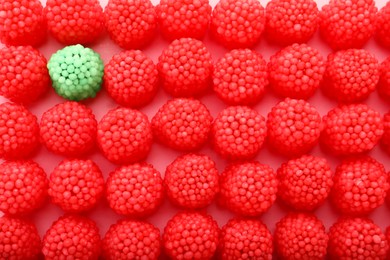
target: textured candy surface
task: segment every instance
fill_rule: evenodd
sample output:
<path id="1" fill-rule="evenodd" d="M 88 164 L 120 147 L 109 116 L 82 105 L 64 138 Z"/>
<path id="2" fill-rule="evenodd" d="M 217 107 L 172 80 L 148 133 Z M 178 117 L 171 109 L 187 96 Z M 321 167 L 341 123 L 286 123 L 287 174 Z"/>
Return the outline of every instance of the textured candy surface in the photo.
<path id="1" fill-rule="evenodd" d="M 376 16 L 376 30 L 375 37 L 378 42 L 384 46 L 388 48 L 390 47 L 390 2 L 387 2 L 385 6 L 382 7 L 379 11 Z"/>
<path id="2" fill-rule="evenodd" d="M 381 140 L 381 143 L 384 149 L 390 154 L 390 112 L 388 112 L 384 117 L 384 133 Z"/>
<path id="3" fill-rule="evenodd" d="M 380 66 L 380 78 L 378 84 L 378 94 L 379 92 L 381 98 L 385 99 L 386 101 L 390 102 L 390 57 L 389 57 L 382 62 Z"/>

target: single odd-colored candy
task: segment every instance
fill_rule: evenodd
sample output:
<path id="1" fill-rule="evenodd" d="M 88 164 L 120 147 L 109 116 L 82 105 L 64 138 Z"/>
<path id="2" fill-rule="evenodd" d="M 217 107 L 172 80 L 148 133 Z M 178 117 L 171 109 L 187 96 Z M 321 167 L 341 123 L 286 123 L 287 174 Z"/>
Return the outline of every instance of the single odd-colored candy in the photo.
<path id="1" fill-rule="evenodd" d="M 305 44 L 300 44 L 296 43 L 285 48 L 279 51 L 270 58 L 270 62 L 268 64 L 268 72 L 270 84 L 275 93 L 283 97 L 287 97 L 299 99 L 307 99 L 312 96 L 319 87 L 324 75 L 326 64 L 325 58 L 320 53 L 318 50 Z"/>
<path id="2" fill-rule="evenodd" d="M 268 39 L 278 44 L 285 45 L 296 43 L 303 43 L 308 41 L 315 33 L 319 25 L 319 11 L 316 2 L 312 0 L 292 0 L 288 1 L 284 0 L 270 0 L 266 7 L 266 19 L 265 32 Z"/>
<path id="3" fill-rule="evenodd" d="M 66 99 L 71 100 L 78 101 L 89 98 L 94 98 L 101 88 L 102 81 L 104 70 L 104 65 L 100 55 L 89 48 L 86 48 L 81 45 L 71 45 L 73 46 L 68 46 L 58 51 L 52 55 L 48 63 L 49 74 L 50 74 L 53 86 L 58 95 Z"/>
<path id="4" fill-rule="evenodd" d="M 45 16 L 49 30 L 53 36 L 55 38 L 61 43 L 68 45 L 79 44 L 88 44 L 94 42 L 101 34 L 104 28 L 104 19 L 103 10 L 98 0 L 47 0 L 44 10 Z"/>
<path id="5" fill-rule="evenodd" d="M 279 221 L 276 225 L 276 228 L 274 234 L 275 247 L 278 255 L 282 259 L 294 260 L 295 259 L 300 259 L 321 260 L 325 258 L 327 252 L 328 236 L 323 224 L 315 215 L 302 213 L 290 213 Z"/>
<path id="6" fill-rule="evenodd" d="M 169 199 L 175 204 L 186 209 L 199 209 L 208 206 L 213 200 L 216 194 L 219 190 L 219 185 L 218 180 L 219 178 L 217 169 L 214 161 L 209 156 L 198 154 L 186 154 L 175 159 L 171 164 L 167 166 L 164 179 L 164 187 Z"/>
<path id="7" fill-rule="evenodd" d="M 140 259 L 156 260 L 160 257 L 161 245 L 160 232 L 158 228 L 149 223 L 141 221 L 124 219 L 119 221 L 115 224 L 111 225 L 102 242 L 103 253 L 104 259 L 111 260 Z"/>
<path id="8" fill-rule="evenodd" d="M 149 43 L 154 37 L 157 25 L 157 18 L 155 8 L 150 0 L 109 0 L 107 5 L 104 10 L 105 24 L 106 29 L 112 40 L 122 48 L 127 49 L 137 49 L 143 47 Z"/>
<path id="9" fill-rule="evenodd" d="M 373 54 L 366 50 L 360 49 L 350 49 L 336 52 L 329 55 L 322 85 L 323 90 L 327 95 L 341 103 L 355 103 L 365 100 L 376 89 L 380 76 L 380 64 Z"/>
<path id="10" fill-rule="evenodd" d="M 2 0 L 0 3 L 0 41 L 7 45 L 27 45 L 36 46 L 41 44 L 46 40 L 47 28 L 46 22 L 43 13 L 43 7 L 41 1 L 37 0 Z"/>
<path id="11" fill-rule="evenodd" d="M 374 0 L 330 0 L 329 3 L 323 6 L 319 16 L 320 18 L 320 32 L 325 41 L 329 44 L 331 48 L 336 50 L 340 49 L 359 48 L 363 46 L 373 35 L 375 31 L 377 9 Z"/>
<path id="12" fill-rule="evenodd" d="M 118 54 L 114 55 L 104 69 L 104 86 L 108 93 L 114 100 L 117 103 L 126 107 L 132 107 L 134 108 L 143 106 L 151 102 L 157 92 L 158 86 L 158 72 L 157 67 L 150 58 L 147 57 L 142 51 L 136 50 L 131 50 L 127 51 L 124 51 Z"/>
<path id="13" fill-rule="evenodd" d="M 381 98 L 385 99 L 386 101 L 390 102 L 390 57 L 389 57 L 383 61 L 380 66 L 380 77 L 378 85 L 378 92 Z"/>
<path id="14" fill-rule="evenodd" d="M 384 122 L 384 133 L 381 140 L 382 147 L 390 154 L 390 112 L 386 113 L 383 120 Z"/>
<path id="15" fill-rule="evenodd" d="M 375 37 L 378 42 L 385 47 L 390 48 L 390 2 L 387 2 L 385 6 L 382 7 L 379 11 L 376 16 L 376 30 Z"/>
<path id="16" fill-rule="evenodd" d="M 39 128 L 36 117 L 23 106 L 8 102 L 0 104 L 0 158 L 9 160 L 18 159 L 24 159 L 32 155 L 32 154 L 37 148 L 39 144 Z"/>
<path id="17" fill-rule="evenodd" d="M 104 189 L 104 179 L 101 171 L 97 165 L 91 160 L 71 159 L 67 159 L 59 163 L 50 175 L 49 188 L 48 193 L 53 203 L 61 207 L 65 212 L 83 212 L 92 209 L 98 202 L 103 195 Z"/>
<path id="18" fill-rule="evenodd" d="M 222 228 L 221 233 L 219 247 L 221 257 L 225 260 L 262 259 L 272 259 L 273 249 L 273 242 L 271 233 L 261 221 L 252 219 L 240 219 L 236 218 L 228 221 L 228 223 Z"/>
<path id="19" fill-rule="evenodd" d="M 328 254 L 331 259 L 366 259 L 385 260 L 387 253 L 389 247 L 385 236 L 378 225 L 374 224 L 369 218 L 341 218 L 330 228 L 329 233 Z"/>
<path id="20" fill-rule="evenodd" d="M 164 230 L 163 239 L 163 246 L 166 253 L 171 259 L 186 259 L 209 260 L 214 256 L 218 245 L 219 237 L 219 230 L 217 222 L 210 216 L 199 212 L 181 212 L 176 214 L 173 218 L 169 220 Z"/>
<path id="21" fill-rule="evenodd" d="M 255 105 L 262 97 L 268 84 L 268 77 L 266 61 L 264 59 L 261 54 L 255 52 L 249 49 L 236 49 L 227 53 L 215 64 L 213 74 L 213 88 L 218 97 L 226 103 L 230 105 Z"/>
<path id="22" fill-rule="evenodd" d="M 321 158 L 308 155 L 304 155 L 296 159 L 293 159 L 281 165 L 277 172 L 277 176 L 279 181 L 278 194 L 282 201 L 294 209 L 304 211 L 311 211 L 319 207 L 327 198 L 333 185 L 332 172 L 329 164 L 325 158 Z"/>
<path id="23" fill-rule="evenodd" d="M 220 190 L 219 203 L 233 212 L 242 216 L 252 217 L 260 215 L 268 210 L 272 206 L 276 199 L 277 189 L 278 183 L 276 174 L 273 169 L 267 165 L 256 162 L 247 162 L 245 163 L 239 163 L 228 166 L 220 177 Z"/>
<path id="24" fill-rule="evenodd" d="M 342 162 L 336 169 L 334 177 L 334 185 L 332 191 L 332 201 L 335 206 L 342 214 L 355 215 L 364 215 L 371 212 L 383 204 L 390 186 L 388 182 L 388 176 L 383 165 L 371 157 L 361 157 L 363 158 L 348 159 Z"/>
<path id="25" fill-rule="evenodd" d="M 63 103 L 58 104 L 52 108 L 43 113 L 40 124 L 40 133 L 41 141 L 46 147 L 50 151 L 57 154 L 69 157 L 75 157 L 83 155 L 89 152 L 94 147 L 96 138 L 97 124 L 95 117 L 91 109 L 80 103 L 71 101 L 68 101 Z"/>
<path id="26" fill-rule="evenodd" d="M 29 46 L 19 46 L 15 47 L 11 46 L 12 47 L 5 47 L 0 50 L 0 95 L 1 95 L 16 103 L 28 104 L 34 102 L 45 93 L 46 93 L 49 88 L 50 82 L 50 78 L 47 67 L 47 60 L 39 51 Z"/>
<path id="27" fill-rule="evenodd" d="M 30 213 L 41 207 L 44 203 L 47 196 L 48 182 L 45 171 L 36 163 L 32 161 L 25 161 L 19 160 L 17 161 L 9 161 L 3 162 L 0 166 L 0 209 L 3 213 L 13 215 L 20 215 Z"/>
<path id="28" fill-rule="evenodd" d="M 22 219 L 9 217 L 10 216 L 4 216 L 0 218 L 0 255 L 1 259 L 39 259 L 39 255 L 41 251 L 41 241 L 38 232 L 37 228 L 32 223 Z"/>
<path id="29" fill-rule="evenodd" d="M 117 109 L 110 110 L 101 120 L 98 125 L 97 138 L 97 142 L 100 149 L 104 156 L 110 161 L 117 164 L 126 164 L 144 160 L 149 153 L 152 145 L 153 138 L 151 125 L 146 115 L 139 111 L 127 108 L 115 108 Z"/>
<path id="30" fill-rule="evenodd" d="M 376 111 L 364 104 L 352 104 L 350 105 L 343 105 L 330 110 L 326 116 L 323 119 L 324 128 L 321 134 L 321 140 L 325 147 L 336 155 L 350 155 L 363 153 L 372 150 L 382 137 L 384 130 L 383 120 L 380 114 Z"/>
<path id="31" fill-rule="evenodd" d="M 213 10 L 210 26 L 211 33 L 217 41 L 226 47 L 231 48 L 249 48 L 256 44 L 260 39 L 265 27 L 265 12 L 263 7 L 258 0 L 220 0 Z"/>
<path id="32" fill-rule="evenodd" d="M 208 0 L 161 0 L 159 4 L 156 8 L 157 18 L 162 35 L 167 39 L 172 40 L 180 38 L 189 37 L 199 39 L 203 38 L 208 28 L 211 17 L 211 13 L 212 9 Z"/>
<path id="33" fill-rule="evenodd" d="M 256 111 L 246 106 L 231 106 L 220 112 L 214 122 L 212 128 L 213 147 L 223 157 L 230 160 L 245 160 L 253 158 L 260 150 L 265 140 L 267 132 L 266 129 L 266 123 L 265 118 Z"/>
<path id="34" fill-rule="evenodd" d="M 51 225 L 44 236 L 42 244 L 43 244 L 42 252 L 46 260 L 65 259 L 85 259 L 96 260 L 99 258 L 101 251 L 101 242 L 98 228 L 95 222 L 85 217 L 76 215 L 66 215 L 61 217 Z"/>

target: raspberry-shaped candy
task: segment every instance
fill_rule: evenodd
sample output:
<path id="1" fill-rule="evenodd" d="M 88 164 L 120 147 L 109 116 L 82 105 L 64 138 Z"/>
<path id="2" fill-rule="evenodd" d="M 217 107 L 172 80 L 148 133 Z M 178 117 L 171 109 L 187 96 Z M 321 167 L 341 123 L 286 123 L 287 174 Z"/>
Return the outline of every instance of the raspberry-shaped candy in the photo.
<path id="1" fill-rule="evenodd" d="M 279 182 L 278 191 L 278 196 L 288 205 L 297 210 L 306 210 L 310 211 L 315 209 L 321 205 L 325 201 L 329 194 L 333 185 L 331 168 L 326 159 L 307 155 L 305 155 L 296 159 L 292 159 L 285 163 L 278 169 L 277 174 Z"/>
<path id="2" fill-rule="evenodd" d="M 68 46 L 58 51 L 52 55 L 48 63 L 49 73 L 53 82 L 53 86 L 58 95 L 66 99 L 71 100 L 78 101 L 89 98 L 94 98 L 101 88 L 102 81 L 104 70 L 104 65 L 100 55 L 89 48 L 86 48 L 81 45 L 71 45 L 73 46 Z"/>
<path id="3" fill-rule="evenodd" d="M 203 38 L 209 25 L 212 9 L 208 0 L 161 0 L 159 4 L 156 8 L 157 16 L 161 31 L 164 37 L 170 40 L 187 37 L 199 39 Z"/>
<path id="4" fill-rule="evenodd" d="M 157 92 L 158 84 L 158 74 L 157 67 L 150 58 L 147 57 L 142 51 L 136 50 L 128 50 L 130 51 L 125 51 L 113 56 L 109 63 L 105 66 L 104 73 L 104 86 L 110 96 L 120 105 L 128 107 L 141 107 L 151 102 Z"/>
<path id="5" fill-rule="evenodd" d="M 148 44 L 153 39 L 157 24 L 156 10 L 150 0 L 109 0 L 104 12 L 105 16 L 105 23 L 106 29 L 112 40 L 122 48 L 127 49 L 138 49 Z"/>
<path id="6" fill-rule="evenodd" d="M 276 173 L 267 165 L 256 162 L 248 162 L 244 163 L 234 164 L 227 167 L 220 177 L 220 193 L 219 202 L 230 210 L 237 214 L 244 216 L 258 216 L 267 211 L 273 204 L 276 199 L 277 189 L 278 183 Z"/>
<path id="7" fill-rule="evenodd" d="M 259 41 L 260 37 L 264 30 L 265 26 L 265 10 L 259 1 L 255 0 L 220 0 L 213 10 L 210 27 L 211 33 L 218 42 L 229 48 L 248 48 L 253 46 Z"/>
<path id="8" fill-rule="evenodd" d="M 169 101 L 160 108 L 152 120 L 152 125 L 154 136 L 162 143 L 174 149 L 182 151 L 188 151 L 200 149 L 208 139 L 212 121 L 212 117 L 206 106 L 199 101 L 194 99 L 178 98 Z"/>
<path id="9" fill-rule="evenodd" d="M 274 232 L 275 245 L 278 255 L 283 259 L 289 260 L 300 259 L 320 260 L 325 259 L 327 251 L 328 237 L 323 223 L 312 214 L 294 213 L 290 213 L 279 221 L 276 225 L 275 234 Z"/>
<path id="10" fill-rule="evenodd" d="M 281 50 L 272 56 L 268 65 L 268 71 L 270 84 L 276 94 L 286 97 L 301 99 L 307 99 L 313 95 L 320 85 L 325 71 L 326 65 L 325 59 L 318 50 L 305 44 L 294 44 Z"/>
<path id="11" fill-rule="evenodd" d="M 219 245 L 221 257 L 222 259 L 231 260 L 258 259 L 272 259 L 273 247 L 273 243 L 271 233 L 264 224 L 260 221 L 252 219 L 232 219 L 221 229 L 221 239 Z"/>
<path id="12" fill-rule="evenodd" d="M 387 251 L 389 247 L 385 237 L 380 228 L 369 219 L 365 218 L 340 218 L 330 229 L 328 235 L 329 235 L 328 252 L 330 259 L 369 259 L 384 260 L 386 259 Z"/>
<path id="13" fill-rule="evenodd" d="M 106 195 L 109 205 L 116 213 L 133 217 L 142 217 L 147 216 L 155 212 L 162 202 L 163 196 L 163 181 L 160 174 L 152 165 L 146 163 L 123 166 L 110 173 L 106 186 Z"/>
<path id="14" fill-rule="evenodd" d="M 61 207 L 64 211 L 73 212 L 80 212 L 89 210 L 94 207 L 102 196 L 104 191 L 104 181 L 102 173 L 98 166 L 92 160 L 69 159 L 61 162 L 53 171 L 50 176 L 49 188 L 48 193 L 51 198 L 53 203 Z"/>
<path id="15" fill-rule="evenodd" d="M 36 46 L 44 42 L 46 38 L 46 30 L 47 28 L 45 19 L 43 13 L 43 8 L 40 0 L 2 0 L 0 3 L 0 41 L 7 45 L 29 45 Z"/>
<path id="16" fill-rule="evenodd" d="M 319 11 L 316 2 L 312 0 L 292 0 L 288 1 L 284 0 L 271 0 L 266 7 L 266 19 L 265 32 L 268 38 L 273 42 L 280 44 L 286 45 L 294 43 L 303 43 L 309 40 L 317 30 L 319 22 Z"/>
<path id="17" fill-rule="evenodd" d="M 0 158 L 9 160 L 16 159 L 22 159 L 30 156 L 35 151 L 39 144 L 39 127 L 36 116 L 31 113 L 23 106 L 8 102 L 0 104 Z"/>
<path id="18" fill-rule="evenodd" d="M 162 53 L 159 58 L 157 67 L 162 81 L 163 87 L 169 94 L 175 97 L 190 97 L 197 96 L 204 93 L 211 84 L 212 67 L 213 69 L 211 54 L 203 43 L 198 40 L 190 38 L 182 38 L 173 41 Z"/>
<path id="19" fill-rule="evenodd" d="M 80 103 L 68 101 L 57 105 L 43 113 L 40 124 L 40 131 L 41 141 L 46 147 L 50 151 L 57 154 L 70 157 L 74 157 L 82 155 L 90 151 L 94 146 L 96 137 L 97 123 L 94 115 L 91 109 Z"/>
<path id="20" fill-rule="evenodd" d="M 384 46 L 388 48 L 390 48 L 390 2 L 388 2 L 385 6 L 380 9 L 376 16 L 376 30 L 375 37 L 378 42 Z"/>
<path id="21" fill-rule="evenodd" d="M 353 215 L 360 215 L 369 213 L 383 204 L 389 189 L 388 176 L 383 165 L 371 157 L 364 157 L 362 158 L 358 158 L 346 160 L 337 167 L 334 177 L 334 185 L 332 191 L 332 202 L 341 213 Z"/>
<path id="22" fill-rule="evenodd" d="M 329 55 L 328 58 L 326 70 L 324 76 L 324 80 L 322 85 L 325 93 L 334 99 L 342 103 L 351 103 L 365 100 L 375 89 L 380 77 L 380 65 L 375 56 L 366 50 L 360 49 L 350 49 L 336 52 Z"/>
<path id="23" fill-rule="evenodd" d="M 384 117 L 384 133 L 381 140 L 382 145 L 386 151 L 390 154 L 390 112 L 388 112 Z"/>
<path id="24" fill-rule="evenodd" d="M 50 79 L 47 67 L 47 60 L 39 51 L 29 46 L 20 46 L 16 47 L 10 46 L 12 47 L 6 47 L 0 50 L 0 94 L 13 102 L 27 104 L 35 101 L 45 93 L 49 89 Z"/>
<path id="25" fill-rule="evenodd" d="M 41 241 L 36 227 L 31 223 L 24 220 L 17 218 L 13 218 L 8 216 L 4 216 L 0 218 L 0 258 L 3 259 L 38 259 L 41 249 Z"/>
<path id="26" fill-rule="evenodd" d="M 381 97 L 389 102 L 390 102 L 390 57 L 389 57 L 381 63 L 380 68 L 380 76 L 378 84 L 378 91 Z"/>
<path id="27" fill-rule="evenodd" d="M 236 160 L 244 160 L 253 158 L 258 153 L 264 142 L 267 134 L 265 118 L 256 111 L 246 106 L 232 106 L 225 109 L 219 113 L 212 126 L 213 144 L 215 150 L 222 156 L 227 159 Z"/>
<path id="28" fill-rule="evenodd" d="M 86 44 L 94 42 L 102 32 L 104 28 L 104 19 L 103 10 L 98 0 L 76 0 L 78 1 L 70 0 L 47 0 L 46 5 L 44 10 L 49 30 L 54 37 L 60 42 L 66 45 L 81 44 Z"/>
<path id="29" fill-rule="evenodd" d="M 127 108 L 115 108 L 117 109 L 110 110 L 101 120 L 98 125 L 97 140 L 99 147 L 105 157 L 112 162 L 118 164 L 125 164 L 140 161 L 146 158 L 151 148 L 153 139 L 151 125 L 146 115 L 139 111 Z"/>
<path id="30" fill-rule="evenodd" d="M 4 213 L 13 215 L 30 213 L 42 206 L 46 199 L 48 186 L 48 182 L 45 171 L 36 163 L 32 161 L 5 161 L 0 166 L 0 210 Z"/>
<path id="31" fill-rule="evenodd" d="M 85 217 L 74 215 L 66 215 L 61 217 L 56 221 L 54 222 L 46 233 L 43 238 L 43 245 L 42 252 L 46 260 L 57 259 L 85 259 L 98 260 L 101 250 L 101 242 L 98 228 L 95 222 Z"/>
<path id="32" fill-rule="evenodd" d="M 135 220 L 120 220 L 115 224 L 111 225 L 103 240 L 103 254 L 105 259 L 109 260 L 144 259 L 157 260 L 160 254 L 161 241 L 159 229 L 149 223 Z"/>
<path id="33" fill-rule="evenodd" d="M 208 215 L 196 212 L 182 212 L 177 214 L 171 219 L 168 222 L 164 230 L 163 239 L 163 244 L 165 251 L 170 258 L 175 259 L 194 259 L 205 260 L 212 259 L 217 249 L 219 237 L 219 230 L 217 222 L 212 217 Z"/>
<path id="34" fill-rule="evenodd" d="M 214 162 L 211 158 L 205 155 L 195 154 L 187 154 L 179 157 L 172 162 L 166 169 L 164 183 L 168 197 L 175 204 L 183 208 L 192 209 L 203 208 L 210 204 L 219 190 L 218 175 L 218 171 Z"/>
<path id="35" fill-rule="evenodd" d="M 382 119 L 379 113 L 364 104 L 352 104 L 350 105 L 344 105 L 337 107 L 330 111 L 328 113 L 323 119 L 324 128 L 321 134 L 322 143 L 332 152 L 337 155 L 349 155 L 363 153 L 371 150 L 378 143 L 382 136 L 384 131 L 384 127 Z"/>
<path id="36" fill-rule="evenodd" d="M 268 115 L 267 124 L 268 136 L 271 147 L 281 154 L 288 156 L 298 156 L 304 154 L 312 149 L 317 144 L 322 128 L 321 116 L 315 108 L 307 102 L 303 100 L 300 100 L 287 98 L 275 106 Z"/>
<path id="37" fill-rule="evenodd" d="M 266 63 L 261 54 L 255 52 L 249 49 L 236 49 L 225 54 L 215 65 L 213 76 L 213 84 L 214 90 L 220 99 L 230 105 L 254 105 L 260 100 L 263 95 L 268 84 L 268 76 Z"/>

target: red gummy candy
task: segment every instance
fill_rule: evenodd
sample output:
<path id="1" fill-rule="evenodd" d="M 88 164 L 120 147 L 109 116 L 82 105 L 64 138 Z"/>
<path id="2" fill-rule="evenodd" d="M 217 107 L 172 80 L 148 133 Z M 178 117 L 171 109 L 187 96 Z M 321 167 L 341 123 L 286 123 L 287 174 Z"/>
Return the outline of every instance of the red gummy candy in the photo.
<path id="1" fill-rule="evenodd" d="M 390 2 L 387 2 L 385 6 L 380 9 L 376 16 L 376 30 L 375 37 L 377 41 L 385 47 L 390 48 Z"/>
<path id="2" fill-rule="evenodd" d="M 384 133 L 381 140 L 381 143 L 384 149 L 390 154 L 390 112 L 388 112 L 384 117 L 383 122 L 384 120 Z"/>
<path id="3" fill-rule="evenodd" d="M 381 97 L 389 102 L 390 102 L 390 57 L 389 57 L 381 63 L 380 68 L 380 76 L 378 84 L 378 91 Z"/>

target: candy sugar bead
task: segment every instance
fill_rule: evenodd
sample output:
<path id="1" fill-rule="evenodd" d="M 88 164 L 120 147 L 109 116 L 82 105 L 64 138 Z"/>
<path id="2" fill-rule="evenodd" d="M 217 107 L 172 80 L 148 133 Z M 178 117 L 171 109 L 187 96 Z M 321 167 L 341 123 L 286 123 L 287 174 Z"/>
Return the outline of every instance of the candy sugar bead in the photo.
<path id="1" fill-rule="evenodd" d="M 50 74 L 53 86 L 58 95 L 66 99 L 71 100 L 78 101 L 89 98 L 94 98 L 101 88 L 104 68 L 104 65 L 100 55 L 89 48 L 86 48 L 81 45 L 71 45 L 73 46 L 68 46 L 58 51 L 52 55 L 48 63 L 49 74 Z"/>
<path id="2" fill-rule="evenodd" d="M 384 117 L 383 122 L 384 120 L 384 133 L 381 140 L 382 147 L 390 154 L 390 112 L 388 112 Z"/>
<path id="3" fill-rule="evenodd" d="M 376 17 L 376 30 L 375 37 L 378 42 L 384 46 L 388 48 L 390 48 L 390 2 L 388 1 L 385 6 L 380 9 Z"/>
<path id="4" fill-rule="evenodd" d="M 390 102 L 390 57 L 389 57 L 381 63 L 380 68 L 380 77 L 378 85 L 378 92 L 381 98 L 385 99 L 386 101 Z"/>

